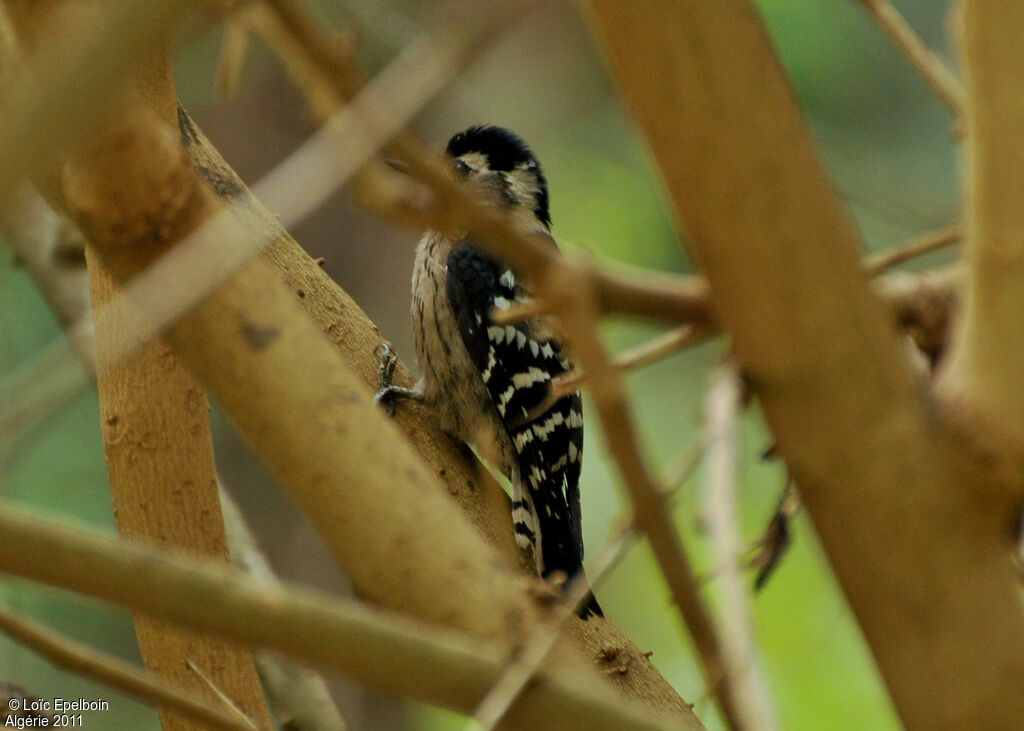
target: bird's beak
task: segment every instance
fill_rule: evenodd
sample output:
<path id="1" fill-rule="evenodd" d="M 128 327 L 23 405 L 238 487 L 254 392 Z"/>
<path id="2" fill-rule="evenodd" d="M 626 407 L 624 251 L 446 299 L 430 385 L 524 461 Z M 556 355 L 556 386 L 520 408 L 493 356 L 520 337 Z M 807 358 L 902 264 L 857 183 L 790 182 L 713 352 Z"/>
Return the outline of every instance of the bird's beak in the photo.
<path id="1" fill-rule="evenodd" d="M 392 158 L 385 158 L 384 162 L 390 167 L 399 172 L 405 174 L 409 174 L 409 165 L 404 161 Z"/>

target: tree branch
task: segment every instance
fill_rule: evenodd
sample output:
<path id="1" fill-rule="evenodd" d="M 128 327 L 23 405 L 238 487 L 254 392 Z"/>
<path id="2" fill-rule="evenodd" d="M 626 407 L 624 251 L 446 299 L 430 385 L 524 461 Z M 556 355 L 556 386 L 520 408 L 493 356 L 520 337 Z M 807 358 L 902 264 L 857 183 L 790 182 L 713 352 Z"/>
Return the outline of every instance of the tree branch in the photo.
<path id="1" fill-rule="evenodd" d="M 227 550 L 220 513 L 206 398 L 165 345 L 151 342 L 125 362 L 100 368 L 98 381 L 104 430 L 104 442 L 115 514 L 120 531 L 131 537 L 146 537 L 226 560 Z M 260 727 L 269 726 L 270 720 L 249 649 L 166 624 L 138 615 L 135 624 L 142 656 L 150 673 L 166 682 L 217 701 L 210 684 L 229 697 Z M 94 14 L 74 4 L 54 3 L 19 16 L 22 42 L 31 48 L 41 28 L 94 20 Z M 135 84 L 169 86 L 169 59 L 159 56 L 133 73 Z M 116 288 L 95 260 L 90 268 L 93 301 L 102 305 Z M 158 708 L 165 729 L 188 729 L 194 722 L 172 706 Z M 98 334 L 99 357 L 105 357 L 119 334 L 104 320 Z M 109 139 L 123 141 L 120 118 L 105 119 Z M 211 682 L 205 682 L 187 668 L 189 661 L 206 670 Z M 158 187 L 163 182 L 158 176 L 140 182 Z M 84 154 L 105 155 L 102 144 Z M 124 210 L 120 215 L 131 216 L 134 211 Z"/>
<path id="2" fill-rule="evenodd" d="M 30 186 L 26 185 L 0 218 L 0 228 L 20 258 L 59 322 L 69 325 L 82 318 L 91 321 L 87 283 L 84 276 L 85 242 L 72 224 L 62 220 Z M 256 651 L 255 660 L 271 709 L 279 719 L 288 719 L 300 728 L 322 731 L 342 731 L 345 727 L 322 678 L 314 672 L 296 666 L 275 653 Z M 13 415 L 24 414 L 31 418 L 21 422 L 0 419 L 0 424 L 9 424 L 10 428 L 0 427 L 1 441 L 8 448 L 35 422 L 49 416 L 90 384 L 90 377 L 82 374 L 82 367 L 75 368 L 73 379 L 57 378 L 35 358 L 26 370 L 32 375 L 27 384 L 9 377 L 0 384 L 0 393 L 7 393 L 10 385 L 9 398 L 0 398 L 0 404 L 13 405 Z M 234 560 L 256 579 L 263 581 L 277 581 L 230 495 L 222 489 L 219 493 L 230 552 Z M 91 327 L 78 329 L 91 337 L 79 340 L 76 350 L 93 378 L 96 369 Z M 47 386 L 46 393 L 41 395 L 39 386 Z"/>
<path id="3" fill-rule="evenodd" d="M 347 731 L 348 727 L 333 700 L 323 678 L 318 674 L 285 658 L 277 653 L 264 649 L 258 649 L 253 653 L 257 668 L 269 705 L 279 724 L 295 731 Z M 282 585 L 263 553 L 236 503 L 228 491 L 221 487 L 220 497 L 226 533 L 232 557 L 232 563 L 255 581 L 279 589 Z"/>
<path id="4" fill-rule="evenodd" d="M 174 690 L 163 682 L 156 682 L 145 673 L 128 664 L 99 652 L 59 634 L 0 605 L 0 627 L 5 634 L 46 657 L 54 663 L 71 671 L 82 674 L 160 708 L 170 708 L 188 718 L 193 724 L 197 721 L 219 728 L 235 731 L 246 731 L 258 728 L 249 719 L 236 713 L 228 713 L 197 694 Z"/>
<path id="5" fill-rule="evenodd" d="M 966 117 L 967 97 L 965 90 L 950 70 L 931 52 L 898 11 L 888 0 L 859 0 L 860 4 L 870 13 L 885 32 L 960 122 Z"/>
<path id="6" fill-rule="evenodd" d="M 34 47 L 48 51 L 31 54 L 31 65 L 4 88 L 4 124 L 0 130 L 0 147 L 4 164 L 0 169 L 0 200 L 6 200 L 27 175 L 54 171 L 56 151 L 51 141 L 58 140 L 67 148 L 85 140 L 101 124 L 124 69 L 134 67 L 148 58 L 165 40 L 181 13 L 180 4 L 169 0 L 152 0 L 141 5 L 131 0 L 115 0 L 105 4 L 101 14 L 87 10 L 74 25 L 75 32 L 70 34 L 66 26 L 44 22 L 52 3 L 9 2 L 7 6 L 16 24 L 29 23 L 41 25 Z"/>
<path id="7" fill-rule="evenodd" d="M 217 565 L 170 557 L 167 553 L 0 506 L 0 570 L 90 595 L 243 642 L 270 646 L 357 678 L 366 685 L 469 713 L 502 671 L 507 650 L 502 644 L 425 624 L 350 601 L 333 600 L 321 594 L 300 588 L 277 589 Z M 678 721 L 640 708 L 555 668 L 542 672 L 510 713 L 510 722 L 521 727 L 538 727 L 639 730 L 679 728 Z"/>
<path id="8" fill-rule="evenodd" d="M 874 254 L 866 258 L 864 262 L 864 269 L 869 276 L 875 277 L 896 266 L 921 256 L 961 242 L 963 238 L 963 226 L 959 223 L 955 223 L 940 230 L 928 233 L 913 239 L 903 244 Z"/>
<path id="9" fill-rule="evenodd" d="M 713 372 L 706 398 L 707 462 L 707 484 L 704 514 L 711 539 L 714 563 L 720 570 L 718 577 L 722 587 L 722 600 L 717 625 L 725 671 L 721 682 L 732 685 L 745 729 L 769 731 L 780 727 L 757 652 L 753 626 L 753 612 L 748 588 L 742 572 L 740 558 L 742 551 L 737 510 L 738 448 L 737 422 L 741 412 L 741 384 L 734 365 L 726 362 Z"/>
<path id="10" fill-rule="evenodd" d="M 617 355 L 611 365 L 619 372 L 625 372 L 655 362 L 683 349 L 704 341 L 710 334 L 709 329 L 685 325 L 661 334 L 628 350 Z M 586 382 L 586 373 L 577 369 L 558 376 L 552 380 L 549 392 L 542 403 L 534 409 L 532 413 L 543 414 L 561 398 L 580 389 Z"/>
<path id="11" fill-rule="evenodd" d="M 980 419 L 1020 444 L 1024 444 L 1024 427 L 1020 418 L 1024 404 L 1024 380 L 1019 376 L 1024 357 L 1024 321 L 1020 316 L 1024 302 L 1024 192 L 1021 184 L 1024 167 L 1024 150 L 1019 142 L 1024 131 L 1024 109 L 1014 101 L 1024 95 L 1024 85 L 1012 69 L 1024 53 L 1012 39 L 1024 29 L 1018 8 L 1005 3 L 963 2 L 963 51 L 971 102 L 967 116 L 968 129 L 965 177 L 968 227 L 967 274 L 963 312 L 943 379 L 945 389 L 973 418 Z"/>
<path id="12" fill-rule="evenodd" d="M 114 511 L 119 531 L 130 539 L 146 539 L 227 561 L 228 553 L 218 494 L 206 395 L 165 343 L 151 342 L 115 366 L 102 368 L 106 343 L 119 334 L 109 321 L 98 332 L 100 414 Z M 189 670 L 188 663 L 193 663 L 260 728 L 271 724 L 250 649 L 139 614 L 134 619 L 143 660 L 152 674 L 174 686 L 187 688 L 214 701 L 215 697 L 206 683 Z M 116 288 L 103 267 L 94 261 L 90 268 L 94 301 L 100 306 Z M 174 707 L 159 708 L 164 729 L 188 729 L 193 724 Z"/>
<path id="13" fill-rule="evenodd" d="M 879 305 L 869 292 L 859 261 L 859 243 L 848 217 L 835 201 L 757 13 L 746 0 L 721 0 L 715 3 L 591 1 L 616 76 L 657 161 L 669 195 L 712 288 L 716 314 L 760 403 L 905 724 L 909 727 L 1012 726 L 1024 713 L 1024 697 L 1005 679 L 1024 672 L 1024 622 L 1009 560 L 1010 488 L 1019 489 L 1017 472 L 998 469 L 968 447 L 962 435 L 942 422 L 909 369 Z"/>
<path id="14" fill-rule="evenodd" d="M 595 292 L 589 285 L 593 280 L 582 264 L 575 272 L 568 262 L 544 272 L 545 277 L 536 281 L 538 292 L 548 300 L 568 332 L 573 333 L 572 354 L 589 375 L 589 392 L 603 428 L 606 445 L 614 460 L 632 500 L 636 526 L 646 534 L 663 575 L 699 656 L 703 676 L 709 688 L 713 689 L 720 708 L 731 728 L 744 729 L 731 686 L 718 683 L 723 674 L 721 649 L 684 547 L 667 509 L 667 493 L 650 477 L 640 450 L 622 383 L 597 336 L 598 313 Z"/>
<path id="15" fill-rule="evenodd" d="M 491 731 L 498 726 L 544 664 L 559 636 L 602 581 L 625 554 L 638 534 L 633 524 L 619 533 L 604 546 L 596 561 L 589 563 L 587 571 L 572 578 L 564 594 L 540 622 L 503 670 L 500 676 L 481 701 L 474 712 L 474 719 L 486 731 Z"/>
<path id="16" fill-rule="evenodd" d="M 511 571 L 455 512 L 384 415 L 371 402 L 364 384 L 323 340 L 297 303 L 305 292 L 289 291 L 265 261 L 255 261 L 197 306 L 167 336 L 192 370 L 201 377 L 319 529 L 358 590 L 376 601 L 512 643 L 531 626 L 535 613 L 525 577 Z M 158 99 L 151 107 L 124 110 L 139 136 L 114 154 L 95 161 L 79 158 L 59 199 L 72 211 L 119 280 L 140 269 L 163 250 L 165 242 L 193 229 L 218 208 L 208 191 L 133 186 L 119 191 L 117 170 L 136 170 L 175 161 L 167 99 Z M 658 694 L 662 706 L 693 722 L 689 710 L 648 664 L 639 663 L 630 680 L 638 698 Z M 124 194 L 138 196 L 158 194 L 174 204 L 146 226 L 111 226 L 111 212 L 146 209 L 146 201 L 125 202 Z M 552 661 L 561 671 L 601 684 L 572 649 L 560 647 Z M 151 292 L 181 291 L 180 284 L 207 272 L 189 269 L 176 287 L 165 280 Z M 272 235 L 257 224 L 247 232 L 250 237 Z M 181 311 L 169 306 L 157 314 L 164 319 Z M 229 226 L 221 246 L 238 238 Z M 137 300 L 133 306 L 154 307 L 153 301 Z M 372 348 L 359 355 L 363 362 L 372 355 Z"/>

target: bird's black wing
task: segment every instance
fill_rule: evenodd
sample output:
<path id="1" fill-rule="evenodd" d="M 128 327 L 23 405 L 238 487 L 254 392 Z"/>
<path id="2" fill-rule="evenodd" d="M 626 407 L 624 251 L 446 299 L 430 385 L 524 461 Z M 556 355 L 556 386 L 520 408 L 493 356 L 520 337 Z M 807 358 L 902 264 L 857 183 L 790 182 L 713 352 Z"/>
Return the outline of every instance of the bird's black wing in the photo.
<path id="1" fill-rule="evenodd" d="M 463 340 L 480 373 L 517 452 L 521 478 L 531 493 L 538 523 L 544 576 L 559 570 L 572 577 L 581 569 L 583 555 L 579 493 L 583 432 L 582 403 L 578 392 L 564 397 L 540 415 L 533 413 L 549 394 L 551 378 L 571 370 L 557 342 L 550 338 L 539 338 L 528 323 L 496 326 L 489 317 L 493 308 L 503 309 L 526 298 L 512 271 L 499 260 L 465 242 L 455 247 L 449 257 L 447 269 L 447 291 Z"/>

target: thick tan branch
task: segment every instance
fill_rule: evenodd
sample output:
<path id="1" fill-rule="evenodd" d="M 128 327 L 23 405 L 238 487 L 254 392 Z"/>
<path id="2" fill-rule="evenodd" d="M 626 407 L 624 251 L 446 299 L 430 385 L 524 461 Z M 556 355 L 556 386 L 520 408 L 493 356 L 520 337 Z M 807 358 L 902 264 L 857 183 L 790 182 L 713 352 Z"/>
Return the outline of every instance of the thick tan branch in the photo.
<path id="1" fill-rule="evenodd" d="M 0 201 L 12 194 L 24 176 L 54 168 L 56 150 L 51 141 L 58 140 L 65 146 L 72 146 L 85 139 L 106 117 L 107 108 L 125 69 L 133 67 L 150 57 L 166 40 L 181 12 L 180 4 L 169 0 L 154 0 L 141 4 L 128 0 L 117 0 L 103 5 L 103 12 L 97 14 L 95 6 L 82 7 L 79 17 L 69 22 L 47 23 L 50 4 L 18 0 L 8 4 L 16 23 L 35 27 L 34 47 L 46 51 L 28 54 L 31 67 L 22 71 L 15 82 L 6 86 L 3 102 L 4 125 L 0 129 L 0 148 L 4 162 L 0 169 Z"/>
<path id="2" fill-rule="evenodd" d="M 375 350 L 383 337 L 365 314 L 279 226 L 275 218 L 266 214 L 255 201 L 255 214 L 261 219 L 264 230 L 272 233 L 279 241 L 264 255 L 281 274 L 304 308 L 370 389 L 378 388 L 378 371 Z M 523 553 L 513 541 L 507 498 L 492 480 L 480 479 L 479 465 L 470 464 L 449 437 L 440 432 L 431 416 L 414 407 L 400 409 L 395 422 L 418 450 L 489 543 L 513 565 L 526 566 Z M 627 670 L 609 676 L 627 694 L 680 714 L 689 722 L 693 722 L 692 713 L 639 649 L 611 621 L 591 621 L 574 625 L 574 636 L 586 649 L 593 662 L 602 668 L 607 664 L 605 648 L 616 647 L 617 664 Z M 187 116 L 183 118 L 191 153 L 215 189 L 243 191 L 243 184 Z M 401 365 L 396 375 L 396 384 L 411 385 L 412 379 Z M 634 281 L 640 288 L 648 283 L 637 276 Z M 673 305 L 680 294 L 676 291 L 669 300 Z M 683 300 L 689 301 L 685 290 Z"/>
<path id="3" fill-rule="evenodd" d="M 124 361 L 112 367 L 100 367 L 98 382 L 105 449 L 114 509 L 119 531 L 129 539 L 146 539 L 228 561 L 227 544 L 220 510 L 207 403 L 204 393 L 165 343 L 158 341 L 146 345 Z M 187 688 L 215 703 L 220 702 L 205 682 L 189 669 L 188 662 L 194 663 L 260 727 L 269 726 L 270 721 L 250 649 L 141 615 L 134 616 L 142 656 L 150 673 L 176 686 Z M 115 288 L 99 261 L 90 266 L 94 300 L 100 306 Z M 194 722 L 174 707 L 159 708 L 164 729 L 189 729 Z M 97 346 L 101 365 L 107 342 L 119 335 L 109 322 L 97 332 Z"/>
<path id="4" fill-rule="evenodd" d="M 385 415 L 371 401 L 363 380 L 353 373 L 300 308 L 307 291 L 290 289 L 264 259 L 249 264 L 194 308 L 167 336 L 179 354 L 217 398 L 320 531 L 359 592 L 376 602 L 512 644 L 532 625 L 536 613 L 526 586 L 531 580 L 512 570 L 458 515 Z M 219 208 L 213 193 L 185 177 L 172 176 L 164 187 L 126 187 L 113 170 L 139 172 L 176 164 L 177 118 L 167 119 L 163 99 L 151 107 L 128 107 L 124 116 L 132 130 L 121 145 L 103 141 L 118 153 L 96 158 L 78 156 L 66 175 L 62 199 L 91 238 L 104 262 L 121 281 L 153 260 L 169 241 L 196 228 Z M 563 642 L 551 663 L 560 671 L 605 688 L 576 651 Z M 635 694 L 641 698 L 655 687 L 665 698 L 661 705 L 693 723 L 690 712 L 650 669 Z M 125 203 L 116 211 L 130 214 L 112 225 L 110 200 Z M 151 209 L 144 197 L 156 193 L 167 205 Z M 359 357 L 362 363 L 374 356 L 370 347 Z M 141 196 L 141 201 L 124 201 L 124 195 Z M 155 220 L 137 213 L 156 210 Z M 254 237 L 275 231 L 249 231 Z M 259 230 L 258 221 L 245 221 Z"/>
<path id="5" fill-rule="evenodd" d="M 115 323 L 102 319 L 97 329 L 98 377 L 105 450 L 114 510 L 120 532 L 133 539 L 147 538 L 227 561 L 227 548 L 220 513 L 206 395 L 163 342 L 150 342 L 120 364 L 103 363 L 120 334 Z M 135 616 L 135 625 L 145 666 L 157 678 L 219 704 L 218 693 L 226 697 L 260 728 L 271 723 L 250 651 L 244 647 L 176 627 L 144 616 Z M 74 177 L 75 164 L 68 164 L 71 195 L 77 197 L 85 215 L 106 215 L 114 226 L 135 227 L 137 218 L 151 219 L 154 210 L 175 203 L 162 197 L 183 165 L 174 157 L 153 156 L 149 165 L 130 171 L 104 168 L 102 161 L 119 159 L 108 146 L 150 142 L 134 132 L 133 119 L 112 115 L 103 120 L 106 135 L 79 148 L 77 160 L 89 157 L 93 168 L 116 177 L 114 201 L 91 196 Z M 23 37 L 31 47 L 40 23 L 54 27 L 93 20 L 95 15 L 73 3 L 54 2 L 29 14 L 22 22 Z M 120 93 L 131 99 L 143 89 L 170 89 L 169 57 L 159 55 L 133 73 L 132 80 Z M 93 258 L 90 268 L 93 302 L 101 307 L 117 288 L 102 265 Z M 158 708 L 164 729 L 190 729 L 195 721 L 172 706 Z M 190 662 L 208 677 L 204 680 L 188 668 Z M 122 194 L 139 188 L 148 189 L 143 195 Z"/>
<path id="6" fill-rule="evenodd" d="M 175 690 L 158 682 L 125 662 L 105 655 L 59 634 L 40 624 L 0 606 L 0 628 L 5 634 L 45 656 L 55 664 L 109 685 L 160 708 L 172 708 L 186 717 L 193 726 L 197 721 L 209 726 L 236 731 L 243 731 L 259 728 L 244 717 L 213 704 L 207 699 Z"/>
<path id="7" fill-rule="evenodd" d="M 280 725 L 313 731 L 348 731 L 348 726 L 334 702 L 324 679 L 319 674 L 284 657 L 276 652 L 258 648 L 253 655 L 271 711 Z M 281 583 L 260 548 L 241 511 L 228 491 L 221 486 L 220 498 L 225 528 L 233 564 L 256 582 L 275 588 L 281 587 Z"/>
<path id="8" fill-rule="evenodd" d="M 537 283 L 539 292 L 548 299 L 568 332 L 573 333 L 572 353 L 589 375 L 589 391 L 602 426 L 606 443 L 632 500 L 635 524 L 647 537 L 701 662 L 701 670 L 708 687 L 713 689 L 720 708 L 731 728 L 745 729 L 732 686 L 718 683 L 723 673 L 721 648 L 681 538 L 669 515 L 667 492 L 654 482 L 645 464 L 622 383 L 597 335 L 598 311 L 590 274 L 584 266 L 567 264 L 549 270 Z"/>
<path id="9" fill-rule="evenodd" d="M 363 375 L 365 381 L 375 383 L 376 371 L 373 349 L 379 341 L 379 333 L 351 301 L 331 282 L 325 278 L 322 271 L 289 239 L 268 253 L 268 258 L 285 269 L 292 295 L 279 298 L 277 302 L 297 301 L 310 306 L 322 330 L 335 340 Z M 449 440 L 430 425 L 429 420 L 412 418 L 408 421 L 409 429 L 422 443 L 433 444 L 438 473 L 448 480 L 452 493 L 469 505 L 471 514 L 482 516 L 481 526 L 496 526 L 491 536 L 497 536 L 499 546 L 509 546 L 507 554 L 518 557 L 511 539 L 505 497 L 499 492 L 481 490 L 471 470 L 466 470 L 464 461 L 449 456 L 456 453 Z M 601 648 L 614 645 L 623 657 L 632 657 L 636 661 L 630 663 L 630 672 L 616 675 L 613 679 L 637 697 L 658 698 L 659 706 L 689 715 L 689 711 L 638 650 L 609 624 L 601 626 L 597 622 L 586 625 L 589 629 L 576 633 L 600 664 Z M 500 583 L 501 579 L 493 575 L 492 566 L 500 565 L 475 548 L 458 549 L 458 537 L 450 548 L 459 555 L 446 561 L 443 554 L 424 548 L 422 555 L 437 557 L 439 563 L 448 565 L 442 570 L 455 572 L 454 584 L 448 580 L 433 582 L 427 577 L 426 584 L 456 587 L 464 580 L 473 585 L 473 572 L 462 572 L 462 556 L 470 556 L 483 574 Z M 450 595 L 452 601 L 460 604 L 459 610 L 445 615 L 449 620 L 469 605 L 471 613 L 478 611 L 506 629 L 515 630 L 515 623 L 498 623 L 503 611 L 512 611 L 503 602 L 501 593 L 489 592 L 486 586 L 479 586 L 480 592 L 495 602 L 496 610 L 474 607 L 463 591 L 455 590 Z M 205 177 L 218 194 L 231 198 L 245 193 L 236 178 L 219 176 L 209 165 L 200 165 Z M 327 486 L 328 493 L 335 496 L 319 501 L 315 497 L 307 504 L 314 515 L 333 530 L 339 530 L 339 523 L 331 520 L 330 506 L 345 490 L 335 490 Z M 431 540 L 443 540 L 442 536 L 459 535 L 459 519 L 446 515 L 434 530 L 412 518 L 413 532 L 423 529 L 434 534 Z M 390 445 L 399 441 L 393 436 L 371 427 L 363 431 L 364 435 L 374 434 L 381 440 L 377 445 L 384 451 L 377 457 L 376 466 L 396 461 L 395 451 Z M 308 444 L 324 444 L 324 438 L 321 434 L 315 437 L 295 440 L 295 457 L 304 467 L 316 468 L 316 459 L 308 460 L 305 451 Z M 151 302 L 158 294 L 162 297 L 191 279 L 186 275 L 146 290 L 143 301 Z M 415 507 L 429 514 L 432 510 L 430 501 L 396 499 L 383 501 L 380 507 L 385 513 L 395 506 Z M 275 238 L 283 235 L 276 224 L 266 223 L 273 218 L 266 216 L 262 225 L 248 233 L 256 241 L 263 237 Z M 355 380 L 348 380 L 349 386 L 340 397 L 343 401 L 359 401 L 368 392 Z M 284 328 L 305 322 L 299 310 L 281 313 L 275 321 L 277 327 Z M 294 381 L 296 364 L 311 365 L 300 351 L 292 363 L 281 370 L 281 382 Z M 448 612 L 443 606 L 435 606 L 436 593 L 424 588 L 416 600 L 431 605 L 427 612 Z M 254 291 L 261 293 L 273 291 L 279 286 L 276 276 L 264 271 L 265 281 L 254 285 Z M 181 133 L 194 153 L 196 144 L 201 145 L 196 130 L 187 122 Z M 259 301 L 243 294 L 237 302 L 242 309 L 251 308 L 262 315 L 266 312 Z M 320 372 L 334 373 L 345 369 L 330 357 L 331 364 L 316 367 L 317 375 L 311 381 L 318 381 Z M 329 398 L 304 407 L 299 403 L 300 412 L 320 414 Z M 415 545 L 395 548 L 399 555 L 411 560 L 419 554 Z M 173 296 L 166 300 L 168 309 L 160 313 L 164 318 L 173 317 L 181 303 L 174 303 Z M 107 229 L 96 219 L 85 221 L 94 234 L 102 237 Z M 346 473 L 328 466 L 325 471 L 335 480 L 344 482 Z M 400 460 L 388 478 L 389 484 L 401 482 L 396 476 L 403 470 Z M 376 576 L 389 576 L 397 564 L 385 560 L 386 567 L 377 572 Z M 338 420 L 346 427 L 358 421 L 350 415 L 341 415 Z M 236 380 L 232 387 L 241 391 L 240 398 L 247 399 L 245 384 Z M 116 181 L 117 175 L 108 176 L 100 174 L 92 176 L 95 181 Z M 309 328 L 301 338 L 313 343 L 319 341 Z M 368 567 L 363 576 L 368 582 L 373 580 L 373 569 Z M 365 521 L 360 524 L 367 530 L 374 530 L 373 521 Z M 217 350 L 218 335 L 211 335 L 211 347 Z M 367 404 L 368 410 L 363 412 L 377 418 L 379 414 Z M 250 349 L 253 344 L 247 340 L 240 344 L 244 351 Z M 273 439 L 275 454 L 280 454 L 281 444 Z M 226 325 L 234 337 L 239 334 L 228 321 Z M 393 515 L 380 525 L 391 526 L 394 522 Z M 260 217 L 243 216 L 250 225 Z M 245 335 L 259 335 L 262 331 L 245 330 Z M 221 242 L 224 246 L 233 239 L 226 234 Z M 221 316 L 234 310 L 229 307 L 219 310 Z M 210 312 L 218 312 L 217 303 L 211 303 Z M 321 389 L 332 389 L 331 384 L 320 384 Z M 159 229 L 165 232 L 182 223 L 176 221 L 171 228 Z M 333 459 L 342 460 L 344 455 L 336 453 Z M 366 451 L 356 448 L 362 457 L 366 458 Z M 134 270 L 138 265 L 128 262 L 128 268 Z M 234 356 L 228 353 L 220 356 L 230 359 Z M 355 483 L 364 484 L 365 480 L 355 479 Z M 415 569 L 410 569 L 410 574 L 419 575 Z M 282 403 L 292 403 L 287 396 Z M 206 269 L 195 273 L 206 275 Z M 166 141 L 171 138 L 165 134 L 162 139 Z M 195 214 L 192 209 L 185 218 Z M 144 192 L 148 189 L 141 185 L 140 190 Z M 371 471 L 373 466 L 362 465 Z M 253 375 L 246 368 L 246 376 Z M 353 536 L 354 545 L 359 536 Z M 328 506 L 326 513 L 320 509 Z"/>
<path id="10" fill-rule="evenodd" d="M 1024 29 L 1020 8 L 1011 2 L 963 2 L 963 52 L 970 98 L 965 176 L 968 232 L 967 271 L 963 317 L 958 324 L 954 346 L 944 378 L 944 387 L 953 397 L 965 400 L 964 407 L 1019 443 L 1024 445 L 1024 380 L 1020 376 L 1024 355 L 1024 252 L 1024 146 L 1020 145 L 1024 129 L 1024 84 L 1015 70 L 1024 59 L 1024 49 L 1017 40 Z"/>
<path id="11" fill-rule="evenodd" d="M 90 316 L 88 283 L 85 279 L 85 242 L 73 225 L 61 219 L 30 186 L 26 186 L 0 216 L 0 229 L 20 258 L 59 322 L 68 325 Z M 89 333 L 90 339 L 80 339 L 75 343 L 76 351 L 89 371 L 86 377 L 81 366 L 75 369 L 76 379 L 58 378 L 35 358 L 26 369 L 33 376 L 29 383 L 12 382 L 10 376 L 0 383 L 0 394 L 6 394 L 8 385 L 13 387 L 8 397 L 0 396 L 0 402 L 12 407 L 10 429 L 3 428 L 9 421 L 0 417 L 0 440 L 7 448 L 27 431 L 33 423 L 59 410 L 69 399 L 79 395 L 95 375 L 94 352 L 91 327 L 78 332 Z M 256 653 L 257 668 L 272 711 L 280 719 L 289 719 L 302 727 L 326 731 L 343 731 L 345 724 L 334 705 L 323 679 L 312 671 L 296 666 L 275 653 L 265 651 Z M 230 495 L 221 489 L 220 499 L 228 542 L 234 562 L 260 581 L 277 582 Z M 53 398 L 41 397 L 32 385 L 48 387 Z"/>
<path id="12" fill-rule="evenodd" d="M 858 239 L 848 217 L 835 201 L 758 14 L 746 0 L 720 0 L 714 3 L 591 1 L 614 70 L 635 118 L 645 133 L 676 210 L 711 286 L 716 313 L 757 395 L 905 724 L 918 728 L 1010 727 L 1024 714 L 1024 698 L 1007 679 L 1024 672 L 1024 622 L 1008 559 L 1011 510 L 1003 482 L 1015 473 L 995 470 L 966 450 L 962 439 L 936 422 L 861 271 Z M 1010 343 L 1024 329 L 1018 308 Z"/>
<path id="13" fill-rule="evenodd" d="M 0 506 L 0 570 L 77 591 L 247 643 L 267 645 L 352 676 L 373 687 L 466 712 L 470 711 L 501 673 L 508 646 L 368 608 L 356 602 L 338 601 L 308 590 L 275 588 L 214 564 L 170 557 L 165 553 Z M 565 673 L 550 669 L 540 674 L 510 713 L 510 721 L 523 728 L 656 729 L 680 728 L 678 724 L 664 721 Z"/>

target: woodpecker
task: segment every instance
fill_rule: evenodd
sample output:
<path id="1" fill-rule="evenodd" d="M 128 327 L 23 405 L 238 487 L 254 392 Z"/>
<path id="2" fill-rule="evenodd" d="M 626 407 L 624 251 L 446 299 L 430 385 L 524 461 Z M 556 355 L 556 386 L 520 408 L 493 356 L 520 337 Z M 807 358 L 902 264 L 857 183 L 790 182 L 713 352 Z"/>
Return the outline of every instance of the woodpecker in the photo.
<path id="1" fill-rule="evenodd" d="M 541 412 L 553 378 L 573 369 L 545 316 L 517 324 L 494 324 L 491 313 L 531 299 L 514 269 L 477 246 L 465 232 L 426 231 L 417 248 L 412 284 L 412 318 L 421 377 L 412 390 L 390 385 L 395 356 L 384 345 L 379 400 L 392 414 L 397 398 L 415 398 L 433 408 L 443 429 L 465 443 L 475 444 L 477 451 L 509 479 L 512 486 L 512 516 L 517 544 L 533 553 L 538 573 L 546 578 L 559 571 L 570 579 L 582 571 L 583 550 L 579 488 L 583 443 L 582 403 L 579 391 L 563 397 Z M 485 203 L 505 209 L 513 226 L 544 237 L 552 244 L 547 183 L 538 161 L 524 141 L 509 130 L 495 126 L 475 126 L 452 136 L 445 149 L 454 169 Z M 604 614 L 591 594 L 579 613 L 582 618 Z"/>

